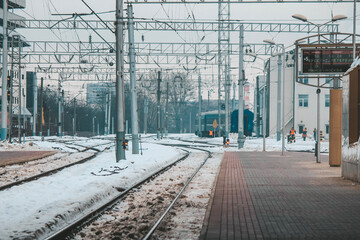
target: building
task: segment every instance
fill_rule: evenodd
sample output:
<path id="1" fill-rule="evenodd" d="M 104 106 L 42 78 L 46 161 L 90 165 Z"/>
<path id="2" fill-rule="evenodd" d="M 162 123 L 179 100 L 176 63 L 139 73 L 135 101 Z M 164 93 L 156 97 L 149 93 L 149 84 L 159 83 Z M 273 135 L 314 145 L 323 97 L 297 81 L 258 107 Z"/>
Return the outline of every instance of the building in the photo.
<path id="1" fill-rule="evenodd" d="M 26 0 L 8 0 L 8 19 L 7 23 L 8 27 L 7 29 L 8 35 L 8 74 L 8 83 L 6 87 L 8 88 L 8 103 L 12 110 L 10 111 L 9 116 L 12 120 L 19 118 L 19 114 L 21 119 L 30 120 L 31 114 L 26 107 L 26 83 L 25 72 L 21 71 L 22 67 L 20 62 L 21 58 L 20 54 L 20 50 L 22 46 L 27 46 L 26 39 L 17 32 L 15 30 L 16 28 L 20 28 L 25 26 L 22 21 L 26 19 L 18 14 L 16 14 L 16 10 L 25 8 L 26 4 Z M 4 47 L 3 44 L 3 27 L 4 21 L 3 16 L 4 12 L 3 5 L 3 0 L 0 0 L 0 35 L 1 41 L 0 41 L 2 50 L 1 57 L 1 62 L 4 61 L 2 60 Z M 2 85 L 2 81 L 0 81 L 0 85 Z M 9 98 L 11 93 L 11 99 Z"/>
<path id="2" fill-rule="evenodd" d="M 263 76 L 259 76 L 257 80 L 259 83 L 258 89 L 255 87 L 255 127 L 258 126 L 259 135 L 262 136 L 263 103 L 265 97 L 265 112 L 266 136 L 272 135 L 276 135 L 279 129 L 281 135 L 283 108 L 282 104 L 278 113 L 278 76 L 281 75 L 281 82 L 280 103 L 284 103 L 285 134 L 287 135 L 293 126 L 299 134 L 306 127 L 310 136 L 317 125 L 317 98 L 316 87 L 306 85 L 312 79 L 300 79 L 304 84 L 296 82 L 295 77 L 294 51 L 285 52 L 285 62 L 284 67 L 280 61 L 278 56 L 272 57 L 265 63 L 265 71 L 266 77 L 265 81 L 262 80 Z M 330 97 L 329 88 L 321 88 L 320 97 L 320 128 L 325 138 L 329 138 L 329 115 Z M 322 80 L 325 86 L 330 87 L 332 86 L 331 78 Z M 257 103 L 257 90 L 259 93 L 258 104 Z M 280 119 L 277 118 L 280 114 Z M 256 122 L 259 121 L 259 126 Z"/>

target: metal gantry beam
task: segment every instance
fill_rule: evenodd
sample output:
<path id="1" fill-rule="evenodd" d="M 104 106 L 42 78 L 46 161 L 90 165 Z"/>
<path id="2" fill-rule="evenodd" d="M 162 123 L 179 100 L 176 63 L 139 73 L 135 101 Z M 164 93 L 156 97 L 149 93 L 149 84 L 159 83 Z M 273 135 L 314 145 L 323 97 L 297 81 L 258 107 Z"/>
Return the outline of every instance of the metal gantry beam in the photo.
<path id="1" fill-rule="evenodd" d="M 211 32 L 218 31 L 219 27 L 218 23 L 215 21 L 198 21 L 196 22 L 180 21 L 135 20 L 135 30 L 142 31 L 192 31 Z M 84 21 L 80 19 L 72 20 L 34 20 L 30 19 L 24 20 L 14 20 L 12 24 L 22 25 L 26 29 L 43 29 L 66 30 L 76 29 L 77 30 L 108 30 L 104 23 L 99 20 L 88 20 Z M 278 32 L 311 33 L 317 33 L 317 27 L 313 25 L 306 23 L 257 23 L 234 21 L 228 21 L 230 31 L 238 32 L 242 24 L 245 32 Z M 329 24 L 320 27 L 320 33 L 338 32 L 338 24 Z M 104 21 L 110 28 L 114 29 L 114 21 Z M 126 24 L 124 28 L 128 28 Z"/>
<path id="2" fill-rule="evenodd" d="M 22 50 L 24 64 L 43 65 L 47 65 L 51 64 L 58 65 L 85 65 L 90 66 L 94 65 L 113 66 L 115 62 L 115 54 L 107 44 L 103 43 L 55 42 L 30 42 L 32 47 L 27 47 Z M 159 65 L 163 64 L 178 65 L 187 65 L 196 64 L 200 65 L 217 63 L 218 43 L 135 43 L 136 60 L 138 64 L 152 64 Z M 246 52 L 252 52 L 258 55 L 268 55 L 280 51 L 277 47 L 273 47 L 267 44 L 249 44 L 245 46 Z M 229 43 L 229 55 L 239 55 L 239 45 L 235 43 Z M 124 61 L 128 62 L 127 56 Z M 83 71 L 88 71 L 84 67 Z M 126 43 L 125 48 L 129 47 Z"/>
<path id="3" fill-rule="evenodd" d="M 264 3 L 277 3 L 281 4 L 286 3 L 353 3 L 353 0 L 225 0 L 222 2 L 238 4 L 245 3 L 257 3 L 255 4 Z M 220 1 L 216 0 L 128 0 L 130 1 L 126 1 L 126 4 L 176 4 L 185 4 L 183 3 L 192 4 L 216 4 Z"/>

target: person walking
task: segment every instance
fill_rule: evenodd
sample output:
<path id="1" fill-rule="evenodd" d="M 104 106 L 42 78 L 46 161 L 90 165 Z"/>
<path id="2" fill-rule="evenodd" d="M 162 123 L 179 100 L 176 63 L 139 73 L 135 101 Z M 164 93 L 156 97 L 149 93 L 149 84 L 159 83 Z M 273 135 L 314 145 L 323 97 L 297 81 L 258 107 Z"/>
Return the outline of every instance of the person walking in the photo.
<path id="1" fill-rule="evenodd" d="M 308 129 L 304 128 L 302 133 L 303 141 L 306 141 L 307 134 L 307 130 Z"/>
<path id="2" fill-rule="evenodd" d="M 316 134 L 317 132 L 315 127 L 313 131 L 314 140 L 317 141 Z"/>

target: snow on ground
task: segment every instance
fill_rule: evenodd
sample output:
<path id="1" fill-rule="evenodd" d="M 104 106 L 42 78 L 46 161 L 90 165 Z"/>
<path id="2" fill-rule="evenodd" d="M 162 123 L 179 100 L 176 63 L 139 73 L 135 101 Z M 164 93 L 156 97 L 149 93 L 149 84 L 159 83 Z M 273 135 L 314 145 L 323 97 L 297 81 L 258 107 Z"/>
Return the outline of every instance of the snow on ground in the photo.
<path id="1" fill-rule="evenodd" d="M 186 181 L 205 159 L 208 154 L 195 150 L 191 150 L 190 156 L 156 178 L 146 183 L 132 192 L 122 201 L 116 205 L 113 209 L 108 211 L 96 221 L 84 229 L 75 239 L 141 239 L 153 225 L 170 203 Z M 217 158 L 217 165 L 222 160 Z M 202 218 L 198 224 L 202 225 Z M 211 178 L 210 189 L 213 182 Z M 214 170 L 216 175 L 217 169 Z M 205 197 L 209 198 L 210 194 Z M 196 237 L 189 239 L 196 239 Z"/>
<path id="2" fill-rule="evenodd" d="M 158 239 L 199 239 L 200 234 L 208 205 L 213 189 L 215 186 L 215 181 L 222 158 L 222 154 L 216 152 L 211 159 L 210 157 L 204 166 L 194 178 L 193 180 L 185 190 L 182 196 L 175 205 L 172 211 L 176 214 L 171 214 L 166 218 L 161 227 L 166 230 L 162 232 L 158 231 L 155 234 Z"/>
<path id="3" fill-rule="evenodd" d="M 60 226 L 63 223 L 61 218 L 68 220 L 85 208 L 95 205 L 95 202 L 100 202 L 117 194 L 115 187 L 125 188 L 167 164 L 174 161 L 181 156 L 183 152 L 174 148 L 158 145 L 143 143 L 144 148 L 143 155 L 131 155 L 131 145 L 127 155 L 127 160 L 116 164 L 114 149 L 101 153 L 95 158 L 83 164 L 71 167 L 51 176 L 46 177 L 0 192 L 0 223 L 1 227 L 0 232 L 1 239 L 11 239 L 17 237 L 27 237 L 25 236 L 39 237 L 30 234 L 35 230 L 43 228 L 44 233 L 49 230 L 45 228 L 46 224 L 56 223 Z M 67 215 L 59 216 L 64 213 Z"/>
<path id="4" fill-rule="evenodd" d="M 306 141 L 303 140 L 300 134 L 296 134 L 296 143 L 288 143 L 285 140 L 285 151 L 314 151 L 315 145 L 315 141 L 311 138 L 306 138 Z M 196 143 L 200 142 L 219 145 L 223 144 L 223 137 L 209 138 L 201 138 L 193 134 L 169 134 L 169 138 L 173 140 L 178 139 L 189 141 Z M 240 151 L 263 151 L 263 138 L 246 137 L 243 149 L 238 150 Z M 282 147 L 282 141 L 276 141 L 276 137 L 275 135 L 267 137 L 265 141 L 265 151 L 281 151 Z M 230 147 L 224 149 L 231 151 L 237 151 L 237 134 L 231 132 L 230 137 Z M 328 141 L 320 142 L 321 152 L 328 152 L 329 145 Z M 170 142 L 170 140 L 167 141 Z"/>
<path id="5" fill-rule="evenodd" d="M 155 135 L 142 135 L 142 145 L 143 155 L 131 155 L 131 143 L 129 143 L 129 151 L 126 151 L 127 160 L 115 164 L 115 157 L 114 148 L 101 153 L 95 158 L 83 164 L 74 166 L 53 175 L 0 192 L 0 226 L 0 239 L 7 239 L 30 236 L 39 238 L 39 235 L 31 235 L 35 230 L 43 228 L 40 232 L 47 232 L 46 224 L 61 226 L 63 219 L 67 221 L 86 208 L 94 207 L 98 203 L 117 194 L 119 188 L 125 188 L 178 158 L 184 154 L 181 150 L 159 144 L 172 144 L 176 143 L 187 144 L 192 144 L 199 146 L 209 143 L 209 149 L 220 154 L 224 151 L 237 151 L 237 134 L 230 134 L 230 147 L 226 148 L 222 146 L 223 138 L 200 138 L 193 134 L 169 134 L 168 138 L 157 140 Z M 45 137 L 45 141 L 41 141 L 40 137 L 27 138 L 24 144 L 9 144 L 5 142 L 0 142 L 0 151 L 13 150 L 50 150 L 57 149 L 63 152 L 75 152 L 72 143 L 88 146 L 93 146 L 111 142 L 114 136 L 98 136 L 93 138 L 67 137 L 62 138 L 52 137 Z M 310 151 L 314 148 L 315 142 L 309 138 L 304 142 L 298 134 L 296 143 L 289 144 L 285 142 L 285 149 L 291 151 Z M 263 145 L 263 138 L 246 138 L 244 147 L 239 151 L 262 151 Z M 266 151 L 281 151 L 281 141 L 276 141 L 274 136 L 266 138 Z M 328 142 L 321 142 L 321 150 L 325 152 L 328 148 Z M 83 150 L 80 146 L 77 150 Z M 62 142 L 53 142 L 58 140 Z"/>

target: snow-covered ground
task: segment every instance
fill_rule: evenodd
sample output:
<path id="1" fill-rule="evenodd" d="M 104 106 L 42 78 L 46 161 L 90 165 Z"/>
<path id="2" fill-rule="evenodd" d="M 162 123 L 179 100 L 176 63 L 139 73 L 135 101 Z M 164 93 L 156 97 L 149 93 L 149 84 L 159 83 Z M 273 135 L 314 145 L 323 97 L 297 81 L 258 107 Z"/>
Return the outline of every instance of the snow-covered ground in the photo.
<path id="1" fill-rule="evenodd" d="M 0 239 L 5 239 L 35 237 L 34 230 L 40 230 L 45 232 L 49 230 L 46 224 L 55 224 L 59 226 L 65 223 L 61 219 L 69 220 L 84 209 L 91 207 L 112 197 L 118 193 L 117 188 L 125 188 L 132 185 L 139 180 L 166 165 L 174 161 L 184 154 L 184 152 L 172 147 L 168 147 L 155 144 L 143 143 L 143 155 L 134 155 L 128 154 L 132 148 L 127 152 L 127 160 L 116 163 L 115 159 L 114 148 L 101 153 L 95 158 L 83 164 L 74 166 L 66 169 L 56 174 L 31 182 L 0 192 Z M 88 145 L 92 141 L 88 139 Z"/>
<path id="2" fill-rule="evenodd" d="M 200 138 L 192 134 L 169 134 L 168 138 L 157 140 L 155 135 L 147 135 L 142 137 L 142 149 L 143 155 L 131 155 L 131 141 L 129 145 L 129 149 L 126 153 L 127 160 L 116 163 L 114 146 L 107 150 L 88 162 L 65 169 L 53 175 L 6 190 L 0 192 L 0 239 L 24 238 L 29 237 L 37 238 L 49 231 L 51 227 L 60 226 L 86 209 L 93 207 L 116 195 L 119 189 L 128 187 L 146 176 L 181 157 L 185 152 L 174 147 L 161 145 L 165 144 L 191 144 L 204 147 L 208 144 L 207 148 L 218 154 L 218 158 L 210 167 L 212 174 L 217 171 L 221 158 L 222 151 L 263 151 L 263 138 L 247 138 L 243 149 L 237 150 L 237 134 L 230 134 L 230 146 L 225 149 L 222 145 L 222 138 Z M 45 138 L 44 142 L 38 137 L 27 138 L 24 144 L 9 144 L 5 142 L 0 142 L 0 151 L 17 150 L 57 150 L 61 152 L 76 152 L 85 148 L 80 146 L 74 147 L 73 143 L 84 146 L 95 146 L 111 142 L 114 136 L 100 136 L 93 138 L 65 137 L 59 138 L 55 137 Z M 314 149 L 315 142 L 309 138 L 304 142 L 298 134 L 296 143 L 289 144 L 285 142 L 285 150 L 292 151 L 310 151 Z M 266 140 L 266 151 L 281 151 L 281 141 L 276 141 L 273 136 Z M 328 142 L 321 142 L 321 151 L 326 152 L 328 148 Z M 208 199 L 200 201 L 193 199 L 203 205 Z M 193 193 L 187 193 L 190 197 L 198 196 Z M 211 190 L 212 181 L 205 192 Z M 180 223 L 184 220 L 180 217 L 176 222 Z M 103 149 L 109 145 L 96 148 Z"/>

